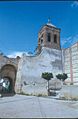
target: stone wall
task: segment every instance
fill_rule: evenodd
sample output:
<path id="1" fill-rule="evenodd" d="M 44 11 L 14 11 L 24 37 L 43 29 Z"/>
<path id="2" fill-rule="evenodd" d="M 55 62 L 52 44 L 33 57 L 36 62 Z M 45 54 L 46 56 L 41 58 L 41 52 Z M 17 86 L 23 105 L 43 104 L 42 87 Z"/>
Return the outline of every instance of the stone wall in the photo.
<path id="1" fill-rule="evenodd" d="M 0 54 L 0 79 L 3 78 L 8 77 L 6 78 L 10 78 L 12 82 L 13 88 L 14 89 L 16 78 L 17 71 L 19 59 L 18 57 L 16 58 L 7 58 L 9 57 L 2 55 L 4 54 Z"/>

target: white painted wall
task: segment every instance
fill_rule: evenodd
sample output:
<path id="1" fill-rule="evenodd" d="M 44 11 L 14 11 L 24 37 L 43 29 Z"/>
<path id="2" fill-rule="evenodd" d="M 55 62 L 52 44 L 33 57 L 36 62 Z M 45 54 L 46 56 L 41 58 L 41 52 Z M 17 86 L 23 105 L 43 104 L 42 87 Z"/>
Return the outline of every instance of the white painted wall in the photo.
<path id="1" fill-rule="evenodd" d="M 16 92 L 20 92 L 21 84 L 23 84 L 22 90 L 24 91 L 22 92 L 33 94 L 31 93 L 36 94 L 42 94 L 42 93 L 46 95 L 47 93 L 47 82 L 46 80 L 41 78 L 42 71 L 43 72 L 52 72 L 55 78 L 56 74 L 61 73 L 62 73 L 62 65 L 61 54 L 61 50 L 52 49 L 43 47 L 41 54 L 40 54 L 36 56 L 26 56 L 25 54 L 23 55 L 22 56 L 20 60 L 18 65 L 18 69 L 16 81 L 16 86 L 15 88 Z M 29 85 L 24 85 L 23 81 L 24 83 L 24 81 Z"/>

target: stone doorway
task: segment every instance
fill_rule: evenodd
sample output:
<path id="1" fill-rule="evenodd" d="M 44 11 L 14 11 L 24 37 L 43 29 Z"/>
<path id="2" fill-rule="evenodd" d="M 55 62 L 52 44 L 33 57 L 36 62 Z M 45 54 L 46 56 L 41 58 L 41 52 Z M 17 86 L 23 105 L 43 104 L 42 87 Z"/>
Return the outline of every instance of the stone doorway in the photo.
<path id="1" fill-rule="evenodd" d="M 15 66 L 8 64 L 7 64 L 3 66 L 0 71 L 0 90 L 1 94 L 15 94 L 15 89 L 16 75 L 17 71 L 15 67 Z"/>

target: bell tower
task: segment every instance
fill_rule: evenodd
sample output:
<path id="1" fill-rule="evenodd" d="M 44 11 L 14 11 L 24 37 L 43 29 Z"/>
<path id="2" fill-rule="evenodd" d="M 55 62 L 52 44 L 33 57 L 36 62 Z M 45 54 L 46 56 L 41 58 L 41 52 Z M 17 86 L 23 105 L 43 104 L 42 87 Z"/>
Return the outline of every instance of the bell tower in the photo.
<path id="1" fill-rule="evenodd" d="M 55 26 L 51 23 L 50 19 L 48 19 L 48 23 L 43 26 L 42 27 L 39 32 L 38 35 L 38 45 L 37 52 L 40 52 L 42 48 L 43 47 L 47 47 L 52 49 L 56 49 L 60 50 L 61 49 L 60 44 L 60 29 L 59 28 L 55 28 L 57 27 Z"/>

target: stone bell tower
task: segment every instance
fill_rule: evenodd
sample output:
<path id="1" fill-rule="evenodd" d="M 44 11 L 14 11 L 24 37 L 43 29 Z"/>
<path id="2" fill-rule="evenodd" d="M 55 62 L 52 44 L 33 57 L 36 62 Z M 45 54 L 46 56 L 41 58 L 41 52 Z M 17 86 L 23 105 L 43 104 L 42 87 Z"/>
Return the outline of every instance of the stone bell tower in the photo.
<path id="1" fill-rule="evenodd" d="M 38 35 L 38 45 L 37 52 L 40 52 L 42 47 L 47 47 L 52 49 L 56 49 L 60 50 L 61 49 L 60 44 L 60 30 L 58 27 L 57 29 L 55 25 L 54 27 L 53 23 L 52 25 L 49 19 L 48 22 L 48 23 L 43 26 L 42 27 L 39 32 Z"/>

